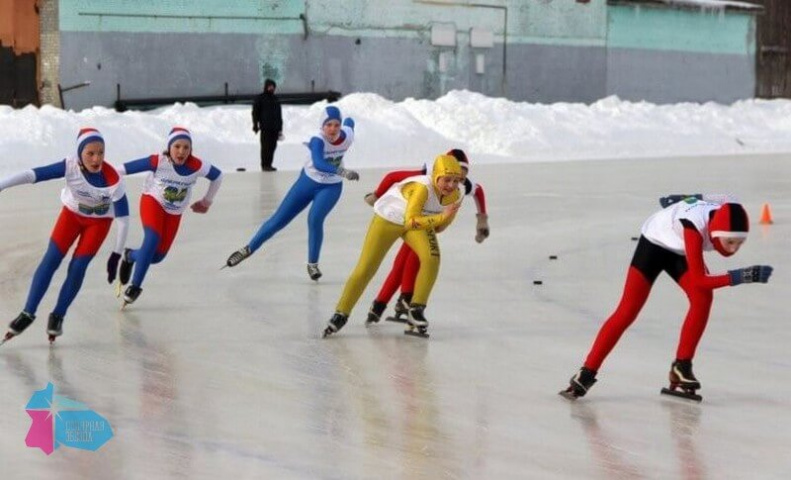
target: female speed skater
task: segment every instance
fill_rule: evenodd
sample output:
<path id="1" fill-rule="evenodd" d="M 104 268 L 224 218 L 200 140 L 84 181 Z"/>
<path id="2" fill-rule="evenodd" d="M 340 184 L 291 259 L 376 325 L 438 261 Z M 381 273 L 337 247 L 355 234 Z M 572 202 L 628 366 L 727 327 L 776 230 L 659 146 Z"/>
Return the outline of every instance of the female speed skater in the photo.
<path id="1" fill-rule="evenodd" d="M 0 191 L 22 184 L 28 184 L 63 178 L 66 184 L 61 193 L 62 208 L 50 237 L 49 245 L 33 277 L 32 283 L 24 309 L 10 324 L 4 342 L 23 332 L 35 320 L 38 307 L 50 284 L 53 276 L 73 244 L 77 243 L 55 306 L 49 316 L 47 331 L 51 343 L 63 333 L 63 324 L 66 313 L 81 288 L 88 265 L 99 250 L 110 229 L 113 219 L 117 219 L 118 227 L 116 245 L 107 263 L 108 283 L 114 282 L 119 260 L 127 238 L 129 209 L 123 180 L 114 167 L 105 161 L 105 142 L 99 131 L 92 128 L 83 128 L 78 132 L 76 154 L 50 165 L 34 168 L 0 180 Z"/>
<path id="2" fill-rule="evenodd" d="M 417 254 L 420 264 L 414 294 L 409 307 L 407 320 L 412 330 L 416 328 L 419 335 L 426 336 L 428 322 L 423 314 L 440 267 L 440 252 L 435 230 L 446 228 L 454 219 L 463 198 L 459 185 L 462 175 L 461 167 L 456 159 L 449 155 L 440 155 L 435 160 L 430 174 L 410 177 L 393 185 L 374 205 L 374 215 L 365 238 L 359 260 L 346 283 L 333 315 L 323 333 L 324 337 L 337 332 L 345 325 L 352 310 L 392 245 L 400 238 Z"/>
<path id="3" fill-rule="evenodd" d="M 308 217 L 308 255 L 307 272 L 312 280 L 317 281 L 322 275 L 318 265 L 323 238 L 324 221 L 339 199 L 342 192 L 342 182 L 344 178 L 351 181 L 359 180 L 359 174 L 355 171 L 344 168 L 342 159 L 353 143 L 355 122 L 349 117 L 343 119 L 340 110 L 335 106 L 326 106 L 321 121 L 320 134 L 312 137 L 306 145 L 310 151 L 310 158 L 303 167 L 297 180 L 291 188 L 273 215 L 267 219 L 253 236 L 248 244 L 231 254 L 227 260 L 226 266 L 234 267 L 254 253 L 268 240 L 287 225 L 312 202 Z"/>
<path id="4" fill-rule="evenodd" d="M 714 289 L 748 283 L 767 283 L 772 272 L 772 266 L 759 265 L 731 270 L 723 274 L 710 275 L 704 261 L 703 252 L 715 250 L 725 257 L 729 257 L 737 252 L 745 241 L 749 230 L 749 223 L 745 209 L 731 197 L 724 195 L 697 195 L 691 196 L 675 195 L 661 198 L 660 203 L 667 206 L 647 219 L 641 228 L 641 235 L 627 274 L 623 295 L 616 309 L 602 326 L 580 371 L 571 378 L 568 388 L 560 393 L 571 400 L 584 396 L 596 381 L 596 376 L 602 364 L 621 336 L 637 317 L 647 299 L 653 284 L 663 270 L 678 284 L 687 296 L 690 304 L 682 327 L 675 357 L 670 370 L 670 388 L 662 391 L 700 401 L 695 391 L 702 387 L 692 371 L 692 360 L 707 323 L 712 305 Z"/>
<path id="5" fill-rule="evenodd" d="M 395 258 L 392 268 L 369 310 L 367 324 L 375 323 L 379 321 L 393 295 L 400 287 L 401 293 L 395 305 L 396 319 L 407 316 L 409 304 L 413 294 L 416 276 L 420 265 L 417 256 L 405 242 L 399 250 Z M 477 211 L 476 215 L 477 219 L 475 240 L 480 244 L 489 236 L 488 215 L 486 209 L 485 194 L 482 185 L 473 182 L 468 178 L 469 166 L 469 159 L 461 149 L 453 149 L 446 153 L 453 156 L 460 164 L 462 171 L 461 181 L 465 195 L 472 195 L 475 201 Z M 403 171 L 397 171 L 389 173 L 384 177 L 375 191 L 368 194 L 365 198 L 366 202 L 373 206 L 374 202 L 386 192 L 392 185 L 409 177 L 426 173 L 425 166 L 423 170 Z"/>
<path id="6" fill-rule="evenodd" d="M 222 182 L 223 174 L 218 168 L 192 155 L 192 135 L 186 128 L 174 127 L 169 133 L 166 150 L 160 153 L 125 163 L 118 171 L 123 174 L 128 175 L 149 171 L 140 200 L 140 214 L 144 232 L 143 244 L 137 249 L 125 249 L 119 272 L 119 296 L 121 286 L 127 284 L 131 278 L 131 283 L 124 292 L 123 299 L 124 305 L 133 303 L 141 294 L 143 281 L 151 264 L 157 264 L 164 260 L 172 245 L 179 228 L 182 215 L 189 204 L 193 188 L 199 178 L 204 177 L 211 181 L 204 197 L 189 206 L 194 213 L 207 213 Z"/>

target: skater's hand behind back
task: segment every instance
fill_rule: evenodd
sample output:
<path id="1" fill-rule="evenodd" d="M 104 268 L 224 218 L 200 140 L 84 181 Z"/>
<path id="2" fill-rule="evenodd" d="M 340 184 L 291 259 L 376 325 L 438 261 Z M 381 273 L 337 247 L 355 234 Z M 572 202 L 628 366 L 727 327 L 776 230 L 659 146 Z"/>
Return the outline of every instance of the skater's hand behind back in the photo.
<path id="1" fill-rule="evenodd" d="M 666 208 L 671 205 L 675 204 L 682 201 L 687 198 L 692 197 L 699 199 L 703 199 L 701 194 L 690 194 L 692 195 L 684 194 L 672 194 L 664 197 L 660 197 L 659 202 L 662 208 Z"/>
<path id="2" fill-rule="evenodd" d="M 731 278 L 731 285 L 734 286 L 744 283 L 767 283 L 773 271 L 773 267 L 765 265 L 756 265 L 754 266 L 728 271 Z"/>

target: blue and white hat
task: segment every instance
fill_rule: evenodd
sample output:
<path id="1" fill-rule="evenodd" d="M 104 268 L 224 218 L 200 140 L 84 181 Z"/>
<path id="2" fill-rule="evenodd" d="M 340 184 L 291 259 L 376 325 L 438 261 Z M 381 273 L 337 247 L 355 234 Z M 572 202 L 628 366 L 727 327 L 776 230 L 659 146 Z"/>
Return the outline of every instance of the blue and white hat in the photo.
<path id="1" fill-rule="evenodd" d="M 332 120 L 337 120 L 338 122 L 342 122 L 342 117 L 341 112 L 339 108 L 335 106 L 327 106 L 324 110 L 322 117 L 321 124 L 322 127 L 328 122 Z"/>
<path id="2" fill-rule="evenodd" d="M 167 144 L 167 148 L 169 152 L 170 148 L 175 141 L 182 139 L 189 141 L 191 146 L 192 142 L 191 133 L 186 128 L 175 126 L 177 127 L 173 127 L 169 134 Z"/>
<path id="3" fill-rule="evenodd" d="M 78 158 L 81 158 L 81 154 L 86 145 L 90 143 L 96 142 L 100 142 L 104 145 L 104 140 L 101 134 L 98 130 L 94 128 L 87 127 L 80 129 L 78 134 L 77 141 L 77 154 Z"/>

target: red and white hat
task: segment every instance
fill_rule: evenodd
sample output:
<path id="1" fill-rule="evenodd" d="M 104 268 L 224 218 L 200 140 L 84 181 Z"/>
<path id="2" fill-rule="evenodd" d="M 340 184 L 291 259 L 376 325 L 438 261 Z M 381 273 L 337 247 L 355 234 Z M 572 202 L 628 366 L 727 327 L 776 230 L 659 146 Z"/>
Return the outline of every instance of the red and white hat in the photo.
<path id="1" fill-rule="evenodd" d="M 81 154 L 86 145 L 90 143 L 96 142 L 100 142 L 104 145 L 104 140 L 101 134 L 98 130 L 94 128 L 87 127 L 80 129 L 78 134 L 77 141 L 77 154 L 78 158 L 81 158 Z"/>
<path id="2" fill-rule="evenodd" d="M 447 155 L 453 156 L 458 162 L 463 169 L 469 170 L 469 160 L 464 151 L 460 149 L 453 149 L 449 151 L 448 150 Z"/>
<path id="3" fill-rule="evenodd" d="M 715 212 L 709 223 L 710 236 L 713 238 L 723 237 L 734 238 L 746 238 L 749 231 L 749 222 L 747 214 L 742 205 L 737 203 L 725 203 L 718 209 Z"/>
<path id="4" fill-rule="evenodd" d="M 720 238 L 736 238 L 745 239 L 749 231 L 749 220 L 746 212 L 742 205 L 737 203 L 724 203 L 720 208 L 715 211 L 709 222 L 709 233 L 714 247 L 718 252 L 724 256 L 729 256 L 736 252 L 726 251 L 721 242 Z"/>
<path id="5" fill-rule="evenodd" d="M 177 126 L 173 127 L 169 134 L 167 142 L 167 149 L 170 150 L 171 145 L 176 141 L 180 139 L 184 139 L 188 141 L 192 144 L 191 133 L 186 128 Z"/>

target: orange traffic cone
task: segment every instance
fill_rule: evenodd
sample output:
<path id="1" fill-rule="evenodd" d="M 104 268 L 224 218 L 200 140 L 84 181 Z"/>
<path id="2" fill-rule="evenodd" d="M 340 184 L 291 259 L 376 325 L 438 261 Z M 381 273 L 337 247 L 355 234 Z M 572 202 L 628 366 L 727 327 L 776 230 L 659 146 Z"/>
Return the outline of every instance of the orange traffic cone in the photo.
<path id="1" fill-rule="evenodd" d="M 765 202 L 762 207 L 759 223 L 764 225 L 773 224 L 773 221 L 769 204 Z"/>

